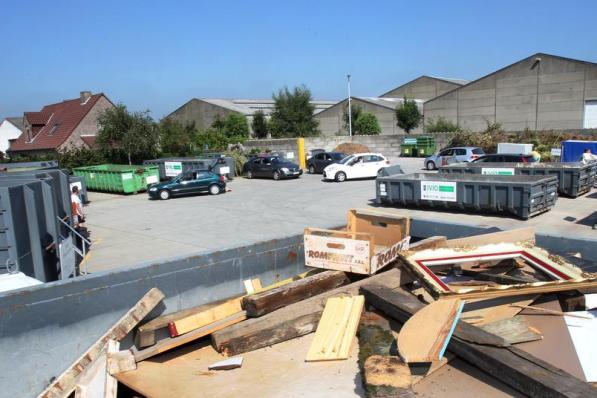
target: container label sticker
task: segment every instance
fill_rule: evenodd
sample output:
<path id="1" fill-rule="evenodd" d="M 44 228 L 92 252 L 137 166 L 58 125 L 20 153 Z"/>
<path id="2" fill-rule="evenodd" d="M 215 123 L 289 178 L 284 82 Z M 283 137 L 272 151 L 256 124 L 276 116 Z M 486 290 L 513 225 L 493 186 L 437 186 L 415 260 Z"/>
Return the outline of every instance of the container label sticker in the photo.
<path id="1" fill-rule="evenodd" d="M 386 196 L 387 194 L 386 189 L 386 185 L 385 183 L 381 183 L 380 185 L 379 183 L 379 187 L 380 195 L 382 196 Z"/>
<path id="2" fill-rule="evenodd" d="M 408 145 L 416 145 L 417 143 L 417 139 L 415 138 L 406 138 L 403 140 L 403 144 Z"/>
<path id="3" fill-rule="evenodd" d="M 165 170 L 165 175 L 168 177 L 173 177 L 178 175 L 183 172 L 182 171 L 182 162 L 164 162 Z"/>
<path id="4" fill-rule="evenodd" d="M 221 175 L 230 173 L 230 168 L 227 166 L 223 167 L 220 167 L 219 170 L 219 174 L 221 174 Z"/>
<path id="5" fill-rule="evenodd" d="M 158 181 L 158 177 L 154 175 L 153 175 L 146 177 L 146 182 L 149 184 L 157 183 Z"/>
<path id="6" fill-rule="evenodd" d="M 421 199 L 426 200 L 446 201 L 453 202 L 457 202 L 456 186 L 456 182 L 445 182 L 425 181 L 421 181 Z"/>
<path id="7" fill-rule="evenodd" d="M 75 186 L 77 186 L 78 190 L 81 191 L 82 189 L 82 183 L 79 181 L 75 182 L 71 182 L 69 186 L 70 188 L 70 192 L 72 192 L 72 188 Z"/>
<path id="8" fill-rule="evenodd" d="M 287 152 L 286 154 L 286 158 L 289 159 L 294 159 L 294 152 Z"/>
<path id="9" fill-rule="evenodd" d="M 128 180 L 133 178 L 133 177 L 132 173 L 125 173 L 123 174 L 122 175 L 122 180 Z"/>
<path id="10" fill-rule="evenodd" d="M 551 155 L 552 156 L 556 156 L 554 157 L 561 156 L 561 148 L 552 148 L 550 153 Z"/>
<path id="11" fill-rule="evenodd" d="M 482 168 L 481 173 L 483 175 L 514 175 L 515 173 L 515 169 L 513 168 Z"/>
<path id="12" fill-rule="evenodd" d="M 334 237 L 305 235 L 304 239 L 305 259 L 306 266 L 319 268 L 340 270 L 345 271 L 368 269 L 370 264 L 370 245 L 369 241 Z"/>

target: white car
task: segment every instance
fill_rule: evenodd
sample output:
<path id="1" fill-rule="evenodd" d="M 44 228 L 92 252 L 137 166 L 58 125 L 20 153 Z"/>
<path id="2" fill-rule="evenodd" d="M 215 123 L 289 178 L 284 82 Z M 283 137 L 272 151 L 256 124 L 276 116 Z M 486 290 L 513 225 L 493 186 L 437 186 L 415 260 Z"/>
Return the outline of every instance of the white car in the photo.
<path id="1" fill-rule="evenodd" d="M 326 167 L 323 172 L 323 178 L 326 180 L 334 180 L 338 182 L 342 182 L 348 179 L 369 178 L 376 177 L 380 169 L 388 166 L 390 162 L 382 155 L 378 153 L 357 153 L 346 157 L 336 163 L 331 164 Z"/>

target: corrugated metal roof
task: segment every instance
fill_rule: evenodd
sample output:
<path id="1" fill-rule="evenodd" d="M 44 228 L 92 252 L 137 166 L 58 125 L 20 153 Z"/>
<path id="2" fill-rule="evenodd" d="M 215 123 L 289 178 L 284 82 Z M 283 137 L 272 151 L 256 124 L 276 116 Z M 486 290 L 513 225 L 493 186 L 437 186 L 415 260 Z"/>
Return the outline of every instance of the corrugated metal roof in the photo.
<path id="1" fill-rule="evenodd" d="M 198 100 L 222 107 L 248 116 L 253 115 L 256 111 L 261 110 L 266 115 L 272 114 L 275 102 L 270 99 L 225 99 L 199 98 Z M 336 101 L 314 100 L 310 102 L 315 108 L 315 114 L 330 107 L 337 103 Z"/>
<path id="2" fill-rule="evenodd" d="M 461 85 L 464 85 L 470 82 L 470 80 L 455 78 L 450 78 L 434 76 L 428 76 L 435 79 L 442 80 L 453 83 Z"/>

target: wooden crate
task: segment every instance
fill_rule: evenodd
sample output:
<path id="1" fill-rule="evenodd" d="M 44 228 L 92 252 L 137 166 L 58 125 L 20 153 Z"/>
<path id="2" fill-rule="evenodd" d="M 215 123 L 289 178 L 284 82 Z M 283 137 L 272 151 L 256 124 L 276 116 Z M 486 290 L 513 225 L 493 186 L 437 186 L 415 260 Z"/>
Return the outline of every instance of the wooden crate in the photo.
<path id="1" fill-rule="evenodd" d="M 400 251 L 408 250 L 410 238 L 409 234 L 410 218 L 376 211 L 357 209 L 349 209 L 346 230 L 332 230 L 312 228 L 306 228 L 304 236 L 305 262 L 308 267 L 322 268 L 369 275 L 373 274 L 396 259 Z"/>

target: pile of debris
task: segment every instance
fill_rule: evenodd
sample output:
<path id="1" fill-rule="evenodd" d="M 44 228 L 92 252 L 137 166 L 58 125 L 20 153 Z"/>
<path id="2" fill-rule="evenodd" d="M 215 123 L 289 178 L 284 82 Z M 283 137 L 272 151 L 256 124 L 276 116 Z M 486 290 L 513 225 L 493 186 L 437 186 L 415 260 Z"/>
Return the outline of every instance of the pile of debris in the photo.
<path id="1" fill-rule="evenodd" d="M 186 390 L 200 376 L 213 376 L 215 370 L 236 369 L 237 377 L 224 386 L 231 390 L 221 396 L 232 396 L 252 353 L 284 345 L 313 333 L 310 343 L 302 349 L 300 358 L 291 358 L 308 367 L 324 363 L 339 364 L 356 353 L 354 341 L 358 341 L 358 361 L 365 393 L 371 397 L 414 396 L 416 385 L 458 357 L 510 388 L 528 396 L 545 397 L 596 397 L 597 365 L 594 338 L 597 330 L 596 307 L 597 277 L 535 246 L 532 229 L 522 229 L 452 240 L 437 236 L 409 244 L 409 219 L 384 214 L 351 210 L 346 231 L 305 231 L 306 263 L 320 267 L 264 288 L 258 279 L 245 281 L 246 295 L 142 321 L 165 296 L 154 288 L 71 367 L 48 387 L 41 397 L 62 397 L 88 389 L 100 389 L 104 396 L 115 396 L 116 379 L 143 396 L 199 396 L 195 386 Z M 187 344 L 201 339 L 211 342 L 211 348 L 203 343 L 202 350 L 218 351 L 220 358 L 197 372 L 195 364 L 188 361 L 175 363 L 174 359 L 198 348 Z M 117 342 L 134 330 L 135 346 L 119 352 Z M 353 255 L 339 255 L 333 250 L 357 250 Z M 213 377 L 201 379 L 202 389 L 213 381 Z M 308 255 L 315 246 L 319 247 L 319 256 Z M 572 355 L 574 366 L 561 362 Z M 559 339 L 566 334 L 569 347 Z M 283 362 L 268 365 L 283 367 Z M 196 369 L 191 375 L 185 368 Z"/>

